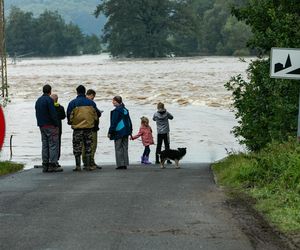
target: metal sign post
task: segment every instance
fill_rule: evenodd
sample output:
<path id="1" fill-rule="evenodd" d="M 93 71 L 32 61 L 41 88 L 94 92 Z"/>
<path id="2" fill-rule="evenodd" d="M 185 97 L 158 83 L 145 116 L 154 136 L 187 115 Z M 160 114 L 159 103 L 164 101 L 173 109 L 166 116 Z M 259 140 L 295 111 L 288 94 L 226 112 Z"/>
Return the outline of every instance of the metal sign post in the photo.
<path id="1" fill-rule="evenodd" d="M 299 101 L 298 116 L 298 120 L 297 135 L 298 141 L 300 141 L 300 93 L 299 95 Z"/>
<path id="2" fill-rule="evenodd" d="M 0 152 L 1 150 L 3 145 L 5 134 L 5 120 L 3 111 L 1 105 L 0 106 Z"/>
<path id="3" fill-rule="evenodd" d="M 270 70 L 270 77 L 272 78 L 291 79 L 300 80 L 300 48 L 272 48 L 271 50 L 271 54 L 270 59 L 271 57 Z M 300 142 L 300 92 L 299 94 L 299 103 L 298 120 L 297 137 Z"/>

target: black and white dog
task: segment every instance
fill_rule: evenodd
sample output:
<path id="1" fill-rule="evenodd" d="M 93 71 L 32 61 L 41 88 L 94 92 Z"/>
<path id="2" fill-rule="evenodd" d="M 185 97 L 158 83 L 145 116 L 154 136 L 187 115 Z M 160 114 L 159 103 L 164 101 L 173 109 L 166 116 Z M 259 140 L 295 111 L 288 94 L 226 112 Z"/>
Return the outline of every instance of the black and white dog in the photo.
<path id="1" fill-rule="evenodd" d="M 161 151 L 160 156 L 160 160 L 161 168 L 165 168 L 165 166 L 164 165 L 166 160 L 171 160 L 175 161 L 175 166 L 176 168 L 180 168 L 179 165 L 179 160 L 180 160 L 185 156 L 186 152 L 186 148 L 179 148 L 176 150 L 170 149 Z"/>

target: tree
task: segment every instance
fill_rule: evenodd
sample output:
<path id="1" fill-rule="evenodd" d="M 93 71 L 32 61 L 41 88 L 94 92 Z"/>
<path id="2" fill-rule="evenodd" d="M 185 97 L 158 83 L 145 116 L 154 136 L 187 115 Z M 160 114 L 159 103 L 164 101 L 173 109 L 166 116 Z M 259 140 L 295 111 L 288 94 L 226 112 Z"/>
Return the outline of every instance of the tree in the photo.
<path id="1" fill-rule="evenodd" d="M 238 19 L 246 22 L 252 29 L 254 36 L 250 39 L 249 44 L 250 47 L 258 49 L 261 54 L 268 53 L 272 47 L 276 46 L 279 47 L 299 47 L 300 41 L 300 21 L 299 17 L 300 9 L 300 0 L 250 0 L 247 6 L 243 8 L 234 8 L 233 13 Z"/>
<path id="2" fill-rule="evenodd" d="M 84 36 L 78 26 L 71 23 L 66 25 L 65 24 L 64 28 L 62 44 L 63 52 L 64 55 L 76 55 L 80 54 L 84 45 L 85 39 L 84 41 Z"/>
<path id="3" fill-rule="evenodd" d="M 95 14 L 97 18 L 102 12 L 108 19 L 108 20 L 104 28 L 104 41 L 108 43 L 108 49 L 113 56 L 123 55 L 127 57 L 160 57 L 165 56 L 171 52 L 170 42 L 168 41 L 169 35 L 170 18 L 172 14 L 172 4 L 170 0 L 142 0 L 138 1 L 132 0 L 105 0 L 100 4 L 98 5 Z"/>
<path id="4" fill-rule="evenodd" d="M 243 22 L 238 21 L 235 17 L 231 16 L 229 16 L 226 21 L 225 25 L 223 26 L 221 31 L 222 39 L 217 45 L 216 50 L 217 54 L 222 55 L 246 56 L 250 55 L 250 50 L 246 47 L 247 43 L 247 41 L 251 38 L 252 34 L 250 27 Z"/>
<path id="5" fill-rule="evenodd" d="M 231 16 L 230 10 L 233 5 L 243 6 L 246 0 L 227 0 L 223 1 L 219 0 L 180 0 L 175 5 L 175 11 L 172 17 L 172 42 L 175 54 L 184 55 L 204 53 L 205 54 L 230 55 L 238 55 L 242 54 L 246 55 L 250 53 L 246 47 L 246 43 L 251 35 L 251 29 L 243 22 L 239 21 Z"/>
<path id="6" fill-rule="evenodd" d="M 210 54 L 215 54 L 217 50 L 217 45 L 222 42 L 222 31 L 221 33 L 222 28 L 226 23 L 227 19 L 230 14 L 230 11 L 227 6 L 224 6 L 224 3 L 215 3 L 212 9 L 207 10 L 204 14 L 203 21 L 206 24 L 203 26 L 202 37 L 202 44 L 203 48 L 202 49 L 206 52 Z"/>
<path id="7" fill-rule="evenodd" d="M 257 151 L 263 148 L 270 142 L 274 140 L 285 141 L 291 135 L 295 135 L 297 130 L 298 99 L 300 88 L 299 84 L 292 80 L 271 79 L 269 76 L 270 60 L 262 58 L 252 62 L 249 67 L 248 72 L 248 78 L 251 80 L 245 80 L 240 76 L 233 77 L 226 85 L 227 89 L 232 91 L 236 113 L 239 124 L 233 129 L 233 133 L 251 150 Z M 271 47 L 300 47 L 300 35 L 299 31 L 300 23 L 300 2 L 297 0 L 250 0 L 246 6 L 239 8 L 234 8 L 233 12 L 238 19 L 244 21 L 249 24 L 253 32 L 253 36 L 249 43 L 250 47 L 257 49 L 262 54 L 266 54 L 270 52 Z"/>
<path id="8" fill-rule="evenodd" d="M 101 51 L 101 46 L 100 39 L 95 35 L 86 35 L 84 39 L 83 54 L 99 54 Z"/>
<path id="9" fill-rule="evenodd" d="M 96 17 L 103 13 L 108 19 L 104 29 L 104 34 L 103 39 L 108 45 L 108 49 L 113 56 L 142 57 L 156 57 L 165 56 L 172 53 L 181 56 L 192 55 L 201 53 L 212 54 L 224 54 L 229 55 L 250 52 L 246 48 L 246 42 L 251 34 L 250 30 L 244 23 L 232 18 L 230 11 L 230 6 L 234 4 L 240 6 L 244 5 L 247 0 L 160 0 L 127 0 L 106 0 L 97 6 L 95 13 Z"/>
<path id="10" fill-rule="evenodd" d="M 76 55 L 80 54 L 84 51 L 88 50 L 88 53 L 99 53 L 100 41 L 96 36 L 84 36 L 78 26 L 71 23 L 67 24 L 57 12 L 45 11 L 39 17 L 34 18 L 31 12 L 25 12 L 13 6 L 7 20 L 6 33 L 7 37 L 8 51 L 10 55 L 25 55 L 46 56 L 53 56 Z"/>
<path id="11" fill-rule="evenodd" d="M 212 0 L 183 0 L 177 2 L 174 6 L 174 14 L 172 15 L 171 30 L 172 35 L 171 40 L 173 48 L 174 55 L 191 55 L 199 53 L 201 45 L 201 30 L 203 26 L 202 20 L 204 11 L 212 6 Z"/>
<path id="12" fill-rule="evenodd" d="M 47 55 L 54 56 L 63 55 L 64 43 L 64 39 L 63 35 L 65 22 L 60 15 L 56 12 L 46 11 L 40 15 L 36 21 L 36 29 L 39 36 L 39 42 L 38 51 L 40 55 Z"/>
<path id="13" fill-rule="evenodd" d="M 10 55 L 21 55 L 35 52 L 33 48 L 37 45 L 38 37 L 37 39 L 36 31 L 34 25 L 34 20 L 32 12 L 23 13 L 20 9 L 16 7 L 12 7 L 9 15 L 7 19 L 6 30 L 7 50 Z"/>

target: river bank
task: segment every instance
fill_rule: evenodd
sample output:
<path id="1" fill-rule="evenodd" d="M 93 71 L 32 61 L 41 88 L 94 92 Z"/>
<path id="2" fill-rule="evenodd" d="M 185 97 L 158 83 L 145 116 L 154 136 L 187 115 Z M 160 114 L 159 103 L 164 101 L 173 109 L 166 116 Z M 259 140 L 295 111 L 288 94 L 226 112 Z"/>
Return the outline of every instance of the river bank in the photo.
<path id="1" fill-rule="evenodd" d="M 224 186 L 231 196 L 254 209 L 277 231 L 287 236 L 295 245 L 296 249 L 300 249 L 300 206 L 299 195 L 300 189 L 299 180 L 300 176 L 299 171 L 299 155 L 300 146 L 294 137 L 289 142 L 281 143 L 274 142 L 258 153 L 240 154 L 233 154 L 221 161 L 213 164 L 213 169 L 220 185 Z"/>

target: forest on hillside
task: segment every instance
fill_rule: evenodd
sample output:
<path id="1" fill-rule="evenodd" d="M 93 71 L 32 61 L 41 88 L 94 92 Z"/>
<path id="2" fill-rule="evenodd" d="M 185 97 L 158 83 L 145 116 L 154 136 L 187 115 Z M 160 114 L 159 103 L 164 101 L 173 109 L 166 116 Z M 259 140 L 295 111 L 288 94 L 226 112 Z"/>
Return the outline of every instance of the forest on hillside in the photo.
<path id="1" fill-rule="evenodd" d="M 91 34 L 100 35 L 105 21 L 105 17 L 101 16 L 98 20 L 94 17 L 93 13 L 95 9 L 95 6 L 101 2 L 101 0 L 5 0 L 5 13 L 7 17 L 11 10 L 12 6 L 17 7 L 26 12 L 32 12 L 34 17 L 38 17 L 41 14 L 46 10 L 55 12 L 57 11 L 67 23 L 71 22 L 79 26 L 84 34 Z"/>
<path id="2" fill-rule="evenodd" d="M 48 11 L 46 10 L 37 17 L 34 17 L 32 12 L 25 12 L 16 7 L 12 7 L 9 15 L 6 21 L 6 46 L 9 56 L 17 57 L 30 56 L 60 56 L 86 54 L 97 54 L 101 52 L 100 38 L 95 35 L 87 35 L 83 34 L 79 27 L 72 23 L 66 23 L 62 17 L 56 12 Z"/>

